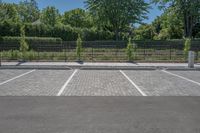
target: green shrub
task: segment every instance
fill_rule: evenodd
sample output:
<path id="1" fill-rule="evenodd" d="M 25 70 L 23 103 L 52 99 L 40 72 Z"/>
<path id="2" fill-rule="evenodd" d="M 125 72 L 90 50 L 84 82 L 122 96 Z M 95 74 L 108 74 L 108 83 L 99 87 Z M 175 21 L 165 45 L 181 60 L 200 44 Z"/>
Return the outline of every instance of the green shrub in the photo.
<path id="1" fill-rule="evenodd" d="M 35 43 L 46 42 L 59 43 L 63 40 L 61 38 L 57 38 L 45 37 L 25 37 L 25 41 L 27 41 L 29 43 Z M 21 37 L 14 37 L 8 36 L 4 36 L 0 41 L 7 42 L 18 42 L 19 44 Z"/>
<path id="2" fill-rule="evenodd" d="M 128 43 L 127 47 L 126 52 L 128 59 L 128 61 L 132 61 L 133 57 L 133 52 L 134 48 L 133 50 L 133 44 L 131 43 L 131 39 L 130 37 Z"/>
<path id="3" fill-rule="evenodd" d="M 25 39 L 25 35 L 24 26 L 22 26 L 20 30 L 21 35 L 20 38 L 20 50 L 21 52 L 25 52 L 28 51 L 29 47 Z"/>
<path id="4" fill-rule="evenodd" d="M 187 55 L 191 47 L 191 39 L 190 38 L 186 38 L 185 40 L 184 47 L 184 51 L 185 55 Z"/>
<path id="5" fill-rule="evenodd" d="M 56 24 L 54 27 L 43 24 L 36 24 L 26 23 L 25 26 L 24 31 L 25 29 L 26 36 L 33 37 L 55 37 L 62 38 L 62 40 L 67 41 L 74 41 L 77 39 L 78 35 L 79 34 L 83 35 L 82 38 L 82 39 L 86 41 L 105 40 L 113 40 L 114 38 L 114 33 L 94 28 L 80 28 L 69 26 L 71 25 Z M 4 22 L 0 22 L 0 36 L 20 36 L 20 23 L 16 23 L 8 21 L 2 21 Z"/>
<path id="6" fill-rule="evenodd" d="M 80 35 L 79 33 L 78 38 L 76 42 L 76 46 L 77 44 L 76 48 L 76 52 L 78 60 L 80 61 L 81 59 L 82 45 L 82 40 L 80 36 Z"/>
<path id="7" fill-rule="evenodd" d="M 61 38 L 55 38 L 39 37 L 25 37 L 25 41 L 29 44 L 29 49 L 32 50 L 37 50 L 39 44 L 40 45 L 46 44 L 51 45 L 56 45 L 61 44 L 62 40 Z M 4 47 L 6 47 L 6 45 L 10 45 L 13 46 L 9 48 L 16 47 L 19 51 L 20 49 L 20 41 L 23 39 L 20 37 L 9 37 L 5 36 L 7 37 L 2 37 L 2 39 L 0 41 L 1 44 L 4 44 Z"/>

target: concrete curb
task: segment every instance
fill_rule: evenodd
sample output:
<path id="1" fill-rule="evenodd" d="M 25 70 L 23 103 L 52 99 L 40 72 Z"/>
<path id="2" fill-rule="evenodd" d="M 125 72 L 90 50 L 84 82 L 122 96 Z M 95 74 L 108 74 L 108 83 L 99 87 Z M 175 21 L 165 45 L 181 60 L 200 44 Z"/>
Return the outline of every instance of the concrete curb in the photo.
<path id="1" fill-rule="evenodd" d="M 33 65 L 27 66 L 13 66 L 8 65 L 4 66 L 1 66 L 0 69 L 35 69 L 46 70 L 50 69 L 51 70 L 71 70 L 71 68 L 67 66 L 48 66 L 42 65 L 44 66 L 37 65 L 31 66 Z"/>
<path id="2" fill-rule="evenodd" d="M 88 70 L 166 70 L 187 71 L 200 71 L 200 67 L 192 68 L 190 68 L 182 66 L 76 66 L 58 65 L 23 65 L 19 66 L 9 65 L 3 65 L 5 66 L 0 66 L 0 69 L 39 69 L 43 70 L 47 69 L 54 70 L 69 70 L 73 69 Z"/>

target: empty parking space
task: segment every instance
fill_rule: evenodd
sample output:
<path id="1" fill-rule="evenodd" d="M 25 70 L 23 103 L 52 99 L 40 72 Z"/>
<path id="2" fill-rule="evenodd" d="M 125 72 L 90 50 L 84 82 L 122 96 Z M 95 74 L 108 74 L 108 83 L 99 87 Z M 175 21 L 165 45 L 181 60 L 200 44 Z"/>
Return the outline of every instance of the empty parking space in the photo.
<path id="1" fill-rule="evenodd" d="M 177 75 L 181 76 L 194 81 L 199 83 L 200 85 L 200 71 L 168 71 L 170 72 Z"/>
<path id="2" fill-rule="evenodd" d="M 0 84 L 7 81 L 8 80 L 12 79 L 13 78 L 21 75 L 28 72 L 30 70 L 19 70 L 15 69 L 13 70 L 9 70 L 5 69 L 7 70 L 0 70 Z"/>
<path id="3" fill-rule="evenodd" d="M 36 70 L 36 71 L 11 81 L 8 83 L 4 84 L 0 86 L 0 96 L 54 96 L 58 93 L 60 89 L 66 81 L 69 78 L 73 71 L 69 70 Z"/>
<path id="4" fill-rule="evenodd" d="M 140 92 L 138 92 L 138 91 L 127 79 L 118 71 L 110 70 L 112 71 L 106 70 L 79 70 L 65 89 L 62 95 L 65 96 L 141 96 Z"/>
<path id="5" fill-rule="evenodd" d="M 124 71 L 131 80 L 136 83 L 138 87 L 149 96 L 200 96 L 200 86 L 187 80 L 171 75 L 166 73 L 162 71 Z M 190 71 L 187 72 L 190 73 Z"/>

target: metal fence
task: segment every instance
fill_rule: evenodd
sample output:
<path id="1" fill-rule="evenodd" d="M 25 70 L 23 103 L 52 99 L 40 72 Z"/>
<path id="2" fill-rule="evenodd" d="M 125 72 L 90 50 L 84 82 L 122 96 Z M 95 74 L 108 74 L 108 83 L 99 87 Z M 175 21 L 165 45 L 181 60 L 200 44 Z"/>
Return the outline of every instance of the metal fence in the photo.
<path id="1" fill-rule="evenodd" d="M 14 60 L 18 60 L 23 59 L 29 61 L 77 61 L 76 50 L 76 41 L 68 41 L 66 42 L 57 43 L 45 42 L 41 42 L 30 44 L 29 43 L 30 51 L 22 54 L 19 50 L 20 45 L 15 42 L 3 43 L 0 44 L 1 60 L 7 61 Z M 184 52 L 184 41 L 133 41 L 134 48 L 133 55 L 133 61 L 137 61 L 160 62 L 184 62 L 187 60 L 187 56 Z M 83 41 L 83 47 L 81 59 L 84 61 L 91 61 L 95 62 L 100 61 L 109 61 L 118 62 L 127 61 L 126 49 L 127 45 L 127 41 Z M 200 62 L 200 56 L 199 58 L 200 48 L 200 41 L 192 41 L 191 50 L 195 51 L 196 55 L 196 62 Z"/>

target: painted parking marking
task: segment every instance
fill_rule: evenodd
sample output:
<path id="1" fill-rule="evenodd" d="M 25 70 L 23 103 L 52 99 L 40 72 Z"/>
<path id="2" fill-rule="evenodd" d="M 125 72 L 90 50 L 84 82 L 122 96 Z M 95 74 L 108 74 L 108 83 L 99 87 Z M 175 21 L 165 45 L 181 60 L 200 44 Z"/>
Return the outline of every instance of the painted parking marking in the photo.
<path id="1" fill-rule="evenodd" d="M 165 70 L 162 70 L 162 72 L 166 73 L 173 76 L 178 77 L 187 81 L 191 82 L 200 86 L 200 83 L 195 81 L 182 76 L 175 74 Z"/>
<path id="2" fill-rule="evenodd" d="M 37 70 L 34 70 L 36 69 L 32 70 L 28 72 L 22 74 L 18 76 L 12 78 L 1 83 L 0 82 L 0 86 L 7 83 L 19 78 L 29 74 Z"/>
<path id="3" fill-rule="evenodd" d="M 61 95 L 64 91 L 67 86 L 74 76 L 78 71 L 77 68 L 68 79 L 62 87 L 58 93 L 57 96 L 61 96 Z"/>
<path id="4" fill-rule="evenodd" d="M 124 73 L 121 69 L 120 72 L 133 86 L 143 95 L 141 96 L 148 96 L 137 86 L 139 85 L 137 85 Z"/>

